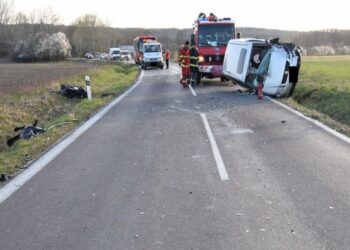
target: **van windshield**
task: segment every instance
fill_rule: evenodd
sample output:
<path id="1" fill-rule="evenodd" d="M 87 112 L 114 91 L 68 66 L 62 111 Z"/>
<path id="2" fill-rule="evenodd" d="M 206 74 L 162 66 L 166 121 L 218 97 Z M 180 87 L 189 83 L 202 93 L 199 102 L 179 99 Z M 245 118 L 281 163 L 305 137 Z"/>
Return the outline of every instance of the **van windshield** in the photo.
<path id="1" fill-rule="evenodd" d="M 205 25 L 199 26 L 199 46 L 226 46 L 230 40 L 234 38 L 234 25 L 232 24 L 224 24 L 222 25 Z"/>
<path id="2" fill-rule="evenodd" d="M 113 56 L 115 54 L 119 55 L 117 54 L 120 54 L 120 51 L 116 51 L 116 50 L 112 52 Z"/>
<path id="3" fill-rule="evenodd" d="M 161 52 L 161 48 L 160 45 L 145 45 L 144 47 L 145 51 L 143 52 L 148 53 L 157 52 Z"/>

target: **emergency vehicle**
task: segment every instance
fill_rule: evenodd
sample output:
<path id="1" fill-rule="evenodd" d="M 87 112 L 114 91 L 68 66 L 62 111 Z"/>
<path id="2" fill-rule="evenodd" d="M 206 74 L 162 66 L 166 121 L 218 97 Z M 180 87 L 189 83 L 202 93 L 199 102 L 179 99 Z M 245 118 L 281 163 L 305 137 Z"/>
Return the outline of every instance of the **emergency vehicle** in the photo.
<path id="1" fill-rule="evenodd" d="M 196 42 L 199 55 L 199 72 L 197 82 L 199 83 L 202 77 L 211 79 L 214 78 L 221 78 L 221 82 L 226 79 L 222 72 L 225 53 L 228 42 L 236 37 L 235 24 L 231 18 L 217 18 L 213 19 L 207 18 L 198 18 L 195 22 L 193 26 L 193 31 L 191 35 L 191 42 Z"/>
<path id="2" fill-rule="evenodd" d="M 144 50 L 143 52 L 144 46 L 142 45 L 146 42 L 156 42 L 157 40 L 155 36 L 147 35 L 143 35 L 141 36 L 137 36 L 134 40 L 133 44 L 135 49 L 134 59 L 136 64 L 141 65 L 141 63 L 143 60 L 143 56 Z"/>

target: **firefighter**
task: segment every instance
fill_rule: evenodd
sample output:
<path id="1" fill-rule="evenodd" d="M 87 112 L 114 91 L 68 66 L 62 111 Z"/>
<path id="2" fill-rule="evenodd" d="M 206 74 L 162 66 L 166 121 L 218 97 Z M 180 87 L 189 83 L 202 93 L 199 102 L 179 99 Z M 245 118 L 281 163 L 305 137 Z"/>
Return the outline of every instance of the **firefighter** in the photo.
<path id="1" fill-rule="evenodd" d="M 217 21 L 218 19 L 216 15 L 212 13 L 210 13 L 208 19 L 210 21 Z"/>
<path id="2" fill-rule="evenodd" d="M 183 48 L 180 49 L 179 54 L 179 63 L 182 69 L 182 77 L 180 81 L 180 82 L 183 86 L 184 87 L 188 87 L 188 84 L 190 72 L 189 63 L 190 65 L 189 52 L 189 41 L 186 41 L 183 47 Z"/>
<path id="3" fill-rule="evenodd" d="M 196 43 L 194 42 L 192 42 L 190 52 L 189 50 L 190 62 L 190 82 L 192 86 L 196 86 L 198 82 L 197 83 L 198 69 L 199 55 L 198 51 L 196 47 Z"/>
<path id="4" fill-rule="evenodd" d="M 169 67 L 169 62 L 171 54 L 169 50 L 167 49 L 165 53 L 166 65 L 166 69 L 170 68 Z"/>

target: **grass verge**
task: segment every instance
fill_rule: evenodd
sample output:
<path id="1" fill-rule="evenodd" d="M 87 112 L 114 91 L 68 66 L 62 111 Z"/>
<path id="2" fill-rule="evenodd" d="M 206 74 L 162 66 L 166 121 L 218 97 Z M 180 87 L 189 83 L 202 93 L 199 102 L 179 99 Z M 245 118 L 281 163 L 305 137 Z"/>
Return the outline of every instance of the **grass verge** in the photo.
<path id="1" fill-rule="evenodd" d="M 325 56 L 321 57 L 304 57 L 303 60 L 299 83 L 292 98 L 282 101 L 283 102 L 295 108 L 316 119 L 321 121 L 340 132 L 349 136 L 350 136 L 349 128 L 350 124 L 350 56 Z"/>
<path id="2" fill-rule="evenodd" d="M 103 64 L 94 69 L 90 69 L 86 72 L 72 76 L 60 82 L 54 82 L 45 86 L 40 86 L 28 92 L 9 94 L 2 94 L 0 101 L 0 174 L 11 175 L 26 167 L 31 161 L 35 159 L 49 147 L 92 114 L 116 97 L 120 93 L 132 84 L 138 76 L 138 68 L 132 65 L 118 64 Z M 46 128 L 56 124 L 64 123 L 47 131 L 46 133 L 29 140 L 20 140 L 12 148 L 8 147 L 6 143 L 7 139 L 15 135 L 13 128 L 17 126 L 21 126 L 32 122 L 39 119 L 39 126 Z M 92 87 L 93 101 L 86 100 L 69 99 L 56 93 L 60 88 L 60 83 L 73 83 L 85 87 L 84 76 L 86 74 L 90 75 L 92 83 Z"/>

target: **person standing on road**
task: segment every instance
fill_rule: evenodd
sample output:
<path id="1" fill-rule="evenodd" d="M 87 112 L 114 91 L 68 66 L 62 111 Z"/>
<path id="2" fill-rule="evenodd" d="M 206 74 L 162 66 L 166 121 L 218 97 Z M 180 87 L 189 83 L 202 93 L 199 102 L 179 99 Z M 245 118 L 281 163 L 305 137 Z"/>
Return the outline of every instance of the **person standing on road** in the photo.
<path id="1" fill-rule="evenodd" d="M 189 52 L 190 60 L 190 82 L 192 86 L 196 86 L 198 84 L 197 80 L 198 76 L 198 67 L 199 57 L 199 53 L 196 47 L 196 43 L 194 41 L 191 45 L 191 48 Z"/>
<path id="2" fill-rule="evenodd" d="M 179 63 L 182 69 L 182 77 L 180 81 L 180 82 L 183 86 L 184 87 L 188 87 L 188 84 L 190 72 L 189 63 L 190 65 L 189 52 L 189 41 L 186 41 L 183 47 L 183 48 L 180 49 L 179 54 Z"/>
<path id="3" fill-rule="evenodd" d="M 171 54 L 169 50 L 167 49 L 165 53 L 166 67 L 166 69 L 169 69 L 169 62 Z"/>

